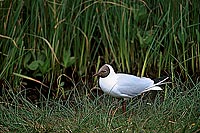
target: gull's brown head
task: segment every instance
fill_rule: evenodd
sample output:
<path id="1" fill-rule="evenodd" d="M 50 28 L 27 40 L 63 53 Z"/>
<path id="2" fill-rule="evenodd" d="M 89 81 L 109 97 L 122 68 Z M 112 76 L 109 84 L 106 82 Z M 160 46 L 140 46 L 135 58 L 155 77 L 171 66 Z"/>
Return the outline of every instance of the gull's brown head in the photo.
<path id="1" fill-rule="evenodd" d="M 110 69 L 107 64 L 106 64 L 102 66 L 97 73 L 93 75 L 93 77 L 96 76 L 103 78 L 107 77 L 109 74 L 110 73 Z"/>

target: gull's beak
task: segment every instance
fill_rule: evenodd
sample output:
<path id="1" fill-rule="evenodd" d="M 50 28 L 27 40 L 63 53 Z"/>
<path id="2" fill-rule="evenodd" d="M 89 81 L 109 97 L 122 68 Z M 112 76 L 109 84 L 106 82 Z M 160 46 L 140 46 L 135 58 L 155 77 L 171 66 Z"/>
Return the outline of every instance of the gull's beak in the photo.
<path id="1" fill-rule="evenodd" d="M 99 76 L 99 72 L 98 72 L 94 74 L 93 77 L 98 76 Z"/>

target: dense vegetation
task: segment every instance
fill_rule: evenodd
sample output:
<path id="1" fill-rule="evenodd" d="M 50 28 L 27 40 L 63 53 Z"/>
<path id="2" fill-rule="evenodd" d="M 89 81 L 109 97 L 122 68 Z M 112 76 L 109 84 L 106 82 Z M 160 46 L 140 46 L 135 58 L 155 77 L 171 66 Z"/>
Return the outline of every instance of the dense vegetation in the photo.
<path id="1" fill-rule="evenodd" d="M 0 7 L 0 111 L 0 131 L 21 132 L 53 132 L 57 131 L 66 132 L 109 132 L 120 131 L 129 132 L 133 131 L 138 132 L 196 132 L 200 131 L 200 85 L 199 81 L 200 69 L 200 3 L 196 0 L 159 1 L 115 0 L 105 1 L 107 0 L 56 0 L 35 0 L 31 1 L 15 0 L 0 0 Z M 139 76 L 145 76 L 153 78 L 165 76 L 169 76 L 172 83 L 162 87 L 165 90 L 155 95 L 148 94 L 143 97 L 137 97 L 137 99 L 130 100 L 126 115 L 123 115 L 118 105 L 108 96 L 102 95 L 102 93 L 97 87 L 97 79 L 92 76 L 99 68 L 104 63 L 112 64 L 116 71 L 130 73 Z"/>

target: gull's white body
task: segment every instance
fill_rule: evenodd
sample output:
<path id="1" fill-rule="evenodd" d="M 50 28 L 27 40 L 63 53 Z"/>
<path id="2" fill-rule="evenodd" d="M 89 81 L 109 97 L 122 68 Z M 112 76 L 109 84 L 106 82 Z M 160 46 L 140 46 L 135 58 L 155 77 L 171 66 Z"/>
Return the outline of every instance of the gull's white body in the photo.
<path id="1" fill-rule="evenodd" d="M 116 97 L 131 98 L 141 94 L 141 93 L 152 90 L 162 90 L 159 86 L 155 86 L 161 84 L 161 82 L 158 84 L 154 84 L 154 81 L 149 78 L 142 77 L 142 78 L 134 76 L 134 75 L 119 73 L 115 73 L 113 69 L 110 65 L 106 64 L 109 67 L 110 71 L 109 75 L 105 77 L 104 78 L 100 77 L 99 82 L 99 84 L 102 90 L 106 93 L 112 96 Z"/>

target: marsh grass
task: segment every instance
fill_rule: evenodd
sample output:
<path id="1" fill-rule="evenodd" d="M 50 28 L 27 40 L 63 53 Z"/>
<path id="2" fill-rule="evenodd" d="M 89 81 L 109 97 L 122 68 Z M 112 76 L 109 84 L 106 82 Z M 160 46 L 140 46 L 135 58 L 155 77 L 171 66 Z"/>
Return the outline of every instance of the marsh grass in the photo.
<path id="1" fill-rule="evenodd" d="M 11 102 L 1 98 L 0 113 L 0 130 L 6 132 L 123 132 L 194 132 L 198 132 L 199 130 L 200 121 L 199 117 L 200 113 L 199 102 L 200 84 L 195 82 L 193 86 L 189 83 L 183 83 L 178 79 L 176 79 L 176 86 L 173 90 L 170 86 L 165 86 L 168 90 L 168 94 L 163 102 L 162 92 L 158 92 L 155 99 L 153 100 L 146 94 L 142 97 L 135 98 L 128 101 L 127 110 L 126 114 L 123 114 L 121 108 L 121 102 L 106 95 L 95 96 L 95 99 L 90 98 L 93 94 L 80 96 L 75 90 L 71 92 L 73 98 L 70 100 L 47 100 L 37 106 L 28 101 L 19 93 L 17 96 L 10 92 L 12 98 Z"/>
<path id="2" fill-rule="evenodd" d="M 98 57 L 100 57 L 101 64 L 106 63 L 110 63 L 116 66 L 116 70 L 131 73 L 140 76 L 145 76 L 149 73 L 151 77 L 159 77 L 165 75 L 170 75 L 178 71 L 185 80 L 188 74 L 196 76 L 195 74 L 199 72 L 200 53 L 199 52 L 199 18 L 198 1 L 194 1 L 190 2 L 186 1 L 156 1 L 152 2 L 146 1 L 94 1 L 90 0 L 86 1 L 68 1 L 62 0 L 57 2 L 53 1 L 29 1 L 23 2 L 11 1 L 1 1 L 1 31 L 0 37 L 2 40 L 0 44 L 1 50 L 1 59 L 2 63 L 1 68 L 1 79 L 4 77 L 10 81 L 16 79 L 13 84 L 19 84 L 20 80 L 19 77 L 12 76 L 13 72 L 35 78 L 41 78 L 45 82 L 55 82 L 59 76 L 67 71 L 73 71 L 73 75 L 69 75 L 72 77 L 81 77 L 74 80 L 83 80 L 85 83 L 89 77 L 97 66 Z"/>

